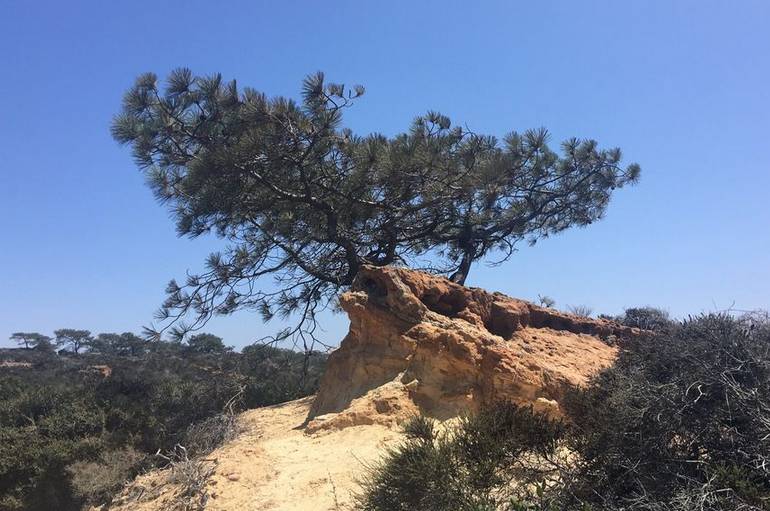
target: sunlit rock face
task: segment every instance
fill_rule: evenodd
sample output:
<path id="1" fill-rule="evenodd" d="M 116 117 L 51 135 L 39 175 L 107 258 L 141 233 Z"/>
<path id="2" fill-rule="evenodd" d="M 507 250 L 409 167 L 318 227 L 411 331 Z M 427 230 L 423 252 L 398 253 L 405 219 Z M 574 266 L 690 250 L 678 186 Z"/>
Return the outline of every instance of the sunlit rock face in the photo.
<path id="1" fill-rule="evenodd" d="M 308 431 L 360 424 L 393 424 L 419 412 L 438 418 L 448 418 L 496 400 L 507 400 L 534 406 L 556 416 L 561 414 L 559 405 L 567 385 L 583 385 L 594 374 L 612 364 L 618 351 L 606 341 L 613 337 L 636 336 L 642 332 L 607 321 L 580 317 L 480 289 L 461 286 L 441 277 L 401 268 L 364 267 L 351 290 L 341 296 L 341 305 L 350 317 L 350 330 L 338 349 L 331 354 L 319 391 L 308 416 Z"/>

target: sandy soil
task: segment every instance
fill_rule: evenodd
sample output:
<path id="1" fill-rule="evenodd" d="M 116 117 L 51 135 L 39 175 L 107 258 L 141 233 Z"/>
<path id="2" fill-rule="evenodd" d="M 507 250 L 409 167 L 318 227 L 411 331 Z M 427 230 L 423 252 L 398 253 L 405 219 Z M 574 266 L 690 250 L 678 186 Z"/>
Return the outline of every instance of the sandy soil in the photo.
<path id="1" fill-rule="evenodd" d="M 241 432 L 238 437 L 207 456 L 214 469 L 207 486 L 209 498 L 205 509 L 227 511 L 269 510 L 304 511 L 342 511 L 352 509 L 353 495 L 358 487 L 356 482 L 365 471 L 366 465 L 376 461 L 382 454 L 385 446 L 401 438 L 399 431 L 380 425 L 351 426 L 341 430 L 322 431 L 309 435 L 297 428 L 305 419 L 313 397 L 245 412 L 239 418 Z M 155 511 L 171 509 L 180 488 L 169 481 L 169 470 L 151 472 L 138 478 L 124 492 L 121 505 L 110 508 L 124 511 Z"/>

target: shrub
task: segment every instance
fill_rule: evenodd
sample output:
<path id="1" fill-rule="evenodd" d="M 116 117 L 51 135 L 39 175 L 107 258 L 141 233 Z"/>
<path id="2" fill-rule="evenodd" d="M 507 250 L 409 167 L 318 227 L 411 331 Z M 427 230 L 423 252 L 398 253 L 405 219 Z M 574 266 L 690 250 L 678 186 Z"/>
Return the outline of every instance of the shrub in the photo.
<path id="1" fill-rule="evenodd" d="M 588 387 L 569 390 L 563 404 L 570 420 L 565 426 L 511 405 L 500 405 L 463 419 L 457 428 L 441 435 L 428 419 L 417 419 L 407 426 L 408 441 L 387 453 L 383 462 L 372 470 L 363 484 L 362 508 L 367 510 L 432 509 L 481 510 L 636 510 L 665 511 L 770 510 L 770 328 L 764 316 L 736 319 L 726 314 L 700 316 L 659 330 L 658 335 L 624 341 L 617 365 L 596 377 Z"/>
<path id="2" fill-rule="evenodd" d="M 190 426 L 185 433 L 184 444 L 191 455 L 197 456 L 207 454 L 226 442 L 234 438 L 237 432 L 237 424 L 236 417 L 231 414 L 218 414 Z"/>
<path id="3" fill-rule="evenodd" d="M 676 501 L 699 500 L 702 509 L 725 509 L 737 504 L 770 510 L 770 369 L 770 335 L 759 329 L 758 335 L 741 327 L 741 322 L 727 315 L 707 315 L 685 321 L 665 334 L 629 342 L 615 367 L 599 377 L 593 386 L 573 392 L 566 406 L 574 423 L 569 436 L 571 448 L 581 454 L 580 476 L 571 482 L 570 492 L 582 501 L 605 505 L 611 502 L 618 508 L 634 503 L 647 506 L 673 506 Z M 601 500 L 597 495 L 596 488 L 601 488 Z"/>
<path id="4" fill-rule="evenodd" d="M 147 461 L 147 456 L 130 447 L 103 452 L 96 461 L 78 461 L 68 466 L 67 471 L 70 476 L 74 493 L 88 503 L 96 503 L 107 502 L 128 480 L 134 476 Z"/>
<path id="5" fill-rule="evenodd" d="M 544 295 L 538 295 L 538 301 L 541 306 L 545 307 L 550 308 L 554 307 L 555 303 L 556 303 L 555 300 L 548 296 Z"/>
<path id="6" fill-rule="evenodd" d="M 159 455 L 167 461 L 170 468 L 167 479 L 169 483 L 178 485 L 181 489 L 175 494 L 169 509 L 173 511 L 204 511 L 210 496 L 206 483 L 215 470 L 211 460 L 206 460 L 199 457 L 190 457 L 187 448 L 177 444 L 167 455 Z"/>
<path id="7" fill-rule="evenodd" d="M 652 331 L 661 332 L 669 330 L 675 326 L 675 322 L 671 320 L 667 311 L 654 307 L 647 306 L 643 307 L 636 307 L 626 309 L 623 314 L 613 319 L 623 325 Z"/>
<path id="8" fill-rule="evenodd" d="M 530 408 L 521 408 L 509 403 L 502 403 L 485 409 L 478 414 L 462 417 L 456 427 L 440 433 L 431 420 L 423 417 L 415 418 L 405 426 L 406 442 L 388 451 L 384 460 L 380 465 L 373 467 L 363 484 L 363 493 L 359 498 L 360 508 L 366 511 L 395 510 L 439 510 L 475 511 L 484 509 L 517 510 L 525 508 L 530 500 L 538 500 L 536 485 L 544 469 L 544 459 L 555 456 L 559 438 L 563 435 L 563 426 Z M 518 485 L 511 485 L 513 478 L 523 482 Z"/>
<path id="9" fill-rule="evenodd" d="M 589 317 L 593 314 L 593 309 L 586 305 L 571 305 L 567 308 L 569 313 L 579 316 L 584 317 Z"/>
<path id="10" fill-rule="evenodd" d="M 58 356 L 25 349 L 3 350 L 1 358 L 25 363 L 0 369 L 0 510 L 77 510 L 84 503 L 101 504 L 109 501 L 110 490 L 118 488 L 126 473 L 133 474 L 131 453 L 153 454 L 159 450 L 167 452 L 177 444 L 188 445 L 192 453 L 208 452 L 231 435 L 234 422 L 232 414 L 244 408 L 268 405 L 310 394 L 315 390 L 326 357 L 315 354 L 305 357 L 298 353 L 272 348 L 244 350 L 244 354 L 232 352 L 198 353 L 175 344 L 161 342 L 131 347 L 138 338 L 130 334 L 110 335 L 99 336 L 103 342 L 111 341 L 116 348 L 99 353 L 87 352 L 77 356 Z M 89 369 L 96 365 L 106 365 L 112 370 L 108 378 Z M 123 350 L 124 340 L 130 346 Z"/>

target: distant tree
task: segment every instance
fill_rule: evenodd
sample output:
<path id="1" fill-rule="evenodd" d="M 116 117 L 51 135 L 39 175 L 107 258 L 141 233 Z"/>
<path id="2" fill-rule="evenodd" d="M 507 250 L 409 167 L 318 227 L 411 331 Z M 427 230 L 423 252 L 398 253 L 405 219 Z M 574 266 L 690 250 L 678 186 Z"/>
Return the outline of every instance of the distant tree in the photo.
<path id="1" fill-rule="evenodd" d="M 36 351 L 41 352 L 48 354 L 53 354 L 57 352 L 51 338 L 47 336 L 43 336 L 36 344 L 33 349 Z"/>
<path id="2" fill-rule="evenodd" d="M 220 75 L 196 78 L 187 68 L 171 72 L 164 89 L 153 74 L 143 74 L 125 96 L 121 113 L 115 119 L 111 130 L 116 141 L 132 145 L 135 158 L 159 201 L 169 205 L 181 236 L 196 237 L 212 231 L 231 243 L 226 252 L 210 255 L 205 273 L 191 276 L 182 284 L 172 281 L 158 317 L 166 326 L 150 331 L 157 336 L 167 329 L 177 338 L 202 327 L 214 314 L 228 314 L 240 309 L 256 309 L 266 318 L 299 312 L 298 326 L 280 335 L 313 336 L 316 310 L 329 304 L 340 290 L 350 285 L 363 265 L 416 264 L 425 256 L 433 267 L 463 285 L 474 262 L 498 250 L 500 263 L 512 255 L 518 242 L 532 242 L 573 226 L 586 226 L 602 217 L 614 190 L 638 180 L 639 165 L 620 166 L 620 149 L 602 150 L 594 140 L 570 139 L 563 143 L 561 156 L 548 147 L 548 132 L 542 129 L 507 135 L 502 141 L 452 125 L 448 118 L 433 111 L 416 119 L 408 131 L 390 138 L 377 134 L 361 137 L 342 127 L 342 114 L 365 90 L 326 82 L 321 72 L 307 77 L 303 83 L 301 103 L 281 97 L 271 99 L 250 88 L 239 90 L 235 82 L 224 82 Z M 273 276 L 278 286 L 275 291 L 256 283 L 263 276 Z"/>
<path id="3" fill-rule="evenodd" d="M 112 354 L 116 353 L 113 344 L 109 341 L 109 336 L 118 334 L 99 334 L 89 342 L 88 346 L 91 352 L 99 353 L 104 354 Z"/>
<path id="4" fill-rule="evenodd" d="M 653 331 L 660 331 L 671 327 L 674 323 L 670 318 L 668 312 L 664 310 L 654 307 L 646 306 L 625 309 L 624 313 L 615 319 L 623 325 Z"/>
<path id="5" fill-rule="evenodd" d="M 92 345 L 98 348 L 99 351 L 126 356 L 138 356 L 144 353 L 146 349 L 148 341 L 130 332 L 126 332 L 121 334 L 113 333 L 99 333 Z"/>
<path id="6" fill-rule="evenodd" d="M 85 347 L 90 346 L 93 341 L 90 331 L 86 330 L 68 329 L 59 329 L 54 332 L 55 338 L 55 342 L 58 347 L 63 347 L 77 355 L 82 348 Z"/>
<path id="7" fill-rule="evenodd" d="M 148 341 L 130 332 L 121 333 L 118 348 L 119 353 L 126 354 L 132 356 L 139 356 L 143 354 L 147 347 Z"/>
<path id="8" fill-rule="evenodd" d="M 10 339 L 16 341 L 19 345 L 23 344 L 25 349 L 33 349 L 42 343 L 49 342 L 50 344 L 51 338 L 42 334 L 33 332 L 34 333 L 28 333 L 19 332 L 13 333 L 10 337 Z"/>
<path id="9" fill-rule="evenodd" d="M 209 333 L 202 333 L 191 336 L 187 342 L 190 350 L 199 353 L 219 353 L 223 352 L 227 349 L 223 342 L 222 338 Z"/>

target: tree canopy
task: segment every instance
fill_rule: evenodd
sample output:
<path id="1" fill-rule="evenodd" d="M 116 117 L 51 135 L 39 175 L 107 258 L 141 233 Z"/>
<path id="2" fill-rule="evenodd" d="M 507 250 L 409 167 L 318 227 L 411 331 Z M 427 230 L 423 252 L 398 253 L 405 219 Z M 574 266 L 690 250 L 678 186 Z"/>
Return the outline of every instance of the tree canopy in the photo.
<path id="1" fill-rule="evenodd" d="M 55 344 L 59 347 L 63 346 L 64 348 L 70 350 L 77 355 L 82 348 L 89 346 L 94 341 L 90 331 L 67 328 L 63 329 L 54 330 L 55 340 Z"/>
<path id="2" fill-rule="evenodd" d="M 189 349 L 194 352 L 203 353 L 221 353 L 227 350 L 222 338 L 209 333 L 200 333 L 190 337 L 187 342 Z"/>
<path id="3" fill-rule="evenodd" d="M 141 355 L 147 349 L 147 341 L 134 333 L 126 332 L 121 334 L 113 333 L 100 333 L 90 344 L 91 349 L 104 353 L 135 356 Z"/>
<path id="4" fill-rule="evenodd" d="M 50 344 L 51 338 L 45 335 L 35 332 L 28 333 L 22 332 L 17 332 L 10 335 L 10 340 L 16 341 L 20 346 L 23 345 L 25 349 L 34 349 L 43 345 Z"/>
<path id="5" fill-rule="evenodd" d="M 361 137 L 342 125 L 343 114 L 365 90 L 327 82 L 321 72 L 304 78 L 301 102 L 281 97 L 271 98 L 251 88 L 240 89 L 234 80 L 226 83 L 220 75 L 199 78 L 186 68 L 171 72 L 164 87 L 152 73 L 142 75 L 124 97 L 122 112 L 115 117 L 111 130 L 116 141 L 129 145 L 157 198 L 171 209 L 179 235 L 193 237 L 212 232 L 230 242 L 226 251 L 209 256 L 206 271 L 179 283 L 172 281 L 158 316 L 165 326 L 152 332 L 158 335 L 166 329 L 180 339 L 188 331 L 200 329 L 213 314 L 228 314 L 239 309 L 257 309 L 267 320 L 276 313 L 286 316 L 298 311 L 300 319 L 297 326 L 280 334 L 312 337 L 317 309 L 328 306 L 340 290 L 351 284 L 362 265 L 408 264 L 444 273 L 463 284 L 473 263 L 497 251 L 500 263 L 510 257 L 519 241 L 532 242 L 573 226 L 585 226 L 601 218 L 614 190 L 636 181 L 641 171 L 636 163 L 622 167 L 620 149 L 600 149 L 596 141 L 572 138 L 561 144 L 561 154 L 550 148 L 545 128 L 509 134 L 501 140 L 453 125 L 446 116 L 433 112 L 417 117 L 406 132 L 390 137 L 377 133 Z M 264 276 L 274 277 L 276 290 L 268 290 L 260 280 Z"/>

